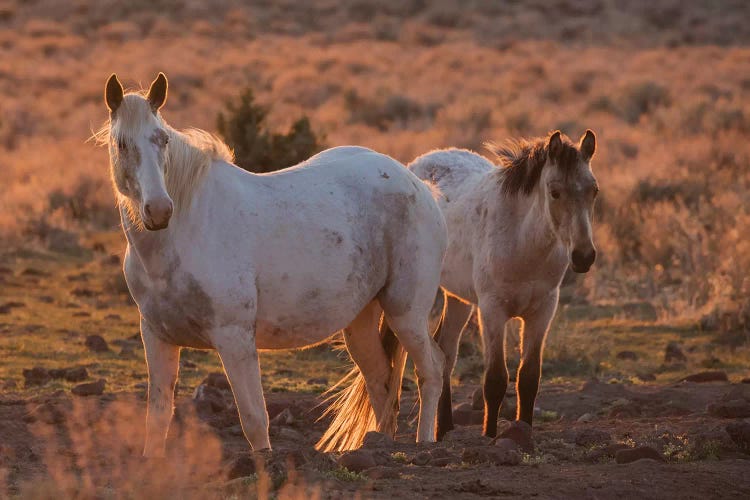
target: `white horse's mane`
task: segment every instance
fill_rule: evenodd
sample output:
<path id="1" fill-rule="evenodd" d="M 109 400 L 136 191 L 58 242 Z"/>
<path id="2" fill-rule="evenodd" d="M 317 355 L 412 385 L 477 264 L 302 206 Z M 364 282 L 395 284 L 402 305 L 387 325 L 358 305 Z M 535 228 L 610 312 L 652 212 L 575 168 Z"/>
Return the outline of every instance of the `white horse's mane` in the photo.
<path id="1" fill-rule="evenodd" d="M 213 160 L 221 160 L 231 163 L 235 160 L 233 153 L 227 144 L 210 132 L 195 128 L 177 130 L 168 125 L 158 112 L 156 117 L 169 137 L 165 158 L 165 182 L 168 193 L 174 202 L 175 214 L 179 213 L 180 209 L 188 206 L 193 194 L 202 181 Z M 141 128 L 149 122 L 148 115 L 152 113 L 144 92 L 131 92 L 125 96 L 121 106 L 116 110 L 117 120 L 109 119 L 98 131 L 94 132 L 92 138 L 101 146 L 109 145 L 111 141 L 117 142 L 122 137 L 139 135 Z M 118 202 L 127 210 L 134 222 L 138 222 L 137 209 L 132 206 L 132 201 L 118 193 L 115 189 L 118 194 Z"/>

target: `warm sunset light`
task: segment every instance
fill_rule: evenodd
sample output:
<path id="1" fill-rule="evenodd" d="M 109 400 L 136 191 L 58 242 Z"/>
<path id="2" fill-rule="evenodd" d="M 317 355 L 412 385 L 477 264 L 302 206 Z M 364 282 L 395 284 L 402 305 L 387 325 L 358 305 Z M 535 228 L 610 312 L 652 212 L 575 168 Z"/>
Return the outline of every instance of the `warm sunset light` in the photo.
<path id="1" fill-rule="evenodd" d="M 750 104 L 750 3 L 722 0 L 715 2 L 568 0 L 479 1 L 439 0 L 100 1 L 0 0 L 0 498 L 492 498 L 740 498 L 750 496 Z"/>

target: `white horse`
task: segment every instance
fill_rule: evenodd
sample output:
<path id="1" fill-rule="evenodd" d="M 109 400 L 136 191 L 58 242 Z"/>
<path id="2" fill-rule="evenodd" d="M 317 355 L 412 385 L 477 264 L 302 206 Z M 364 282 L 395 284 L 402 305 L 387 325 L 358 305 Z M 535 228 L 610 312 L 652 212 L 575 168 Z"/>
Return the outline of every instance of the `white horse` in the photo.
<path id="1" fill-rule="evenodd" d="M 97 137 L 108 146 L 113 181 L 128 244 L 124 264 L 128 286 L 138 306 L 149 376 L 145 456 L 162 456 L 172 412 L 180 346 L 217 350 L 234 392 L 244 434 L 254 450 L 270 448 L 267 414 L 261 384 L 258 349 L 287 349 L 314 345 L 344 328 L 347 350 L 364 373 L 378 429 L 386 432 L 395 429 L 394 399 L 400 389 L 404 355 L 388 358 L 377 332 L 382 311 L 419 371 L 421 402 L 417 441 L 432 441 L 445 357 L 428 333 L 428 316 L 435 297 L 446 244 L 446 225 L 430 189 L 394 159 L 361 147 L 339 147 L 322 152 L 301 165 L 268 175 L 255 175 L 233 166 L 230 149 L 211 135 L 198 129 L 180 132 L 168 126 L 159 113 L 167 98 L 167 78 L 160 73 L 146 95 L 125 92 L 114 74 L 107 81 L 104 98 L 111 116 Z M 351 421 L 352 429 L 367 422 Z"/>
<path id="2" fill-rule="evenodd" d="M 466 150 L 452 149 L 430 152 L 416 159 L 407 167 L 424 181 L 436 185 L 441 193 L 439 203 L 448 225 L 448 246 L 440 284 L 448 294 L 443 323 L 436 337 L 446 356 L 443 390 L 438 415 L 438 439 L 453 427 L 451 405 L 450 378 L 455 362 L 460 336 L 475 305 L 479 310 L 479 323 L 484 346 L 485 369 L 483 385 L 485 408 L 483 433 L 488 436 L 496 436 L 498 412 L 509 381 L 504 349 L 506 322 L 515 317 L 522 319 L 521 360 L 516 379 L 517 401 L 517 419 L 532 424 L 534 405 L 539 386 L 544 340 L 557 307 L 561 282 L 569 264 L 574 272 L 587 273 L 595 259 L 596 253 L 592 237 L 592 213 L 598 187 L 589 163 L 595 151 L 595 135 L 588 129 L 577 146 L 557 131 L 546 138 L 512 141 L 503 146 L 488 145 L 502 164 L 500 169 L 478 154 Z"/>

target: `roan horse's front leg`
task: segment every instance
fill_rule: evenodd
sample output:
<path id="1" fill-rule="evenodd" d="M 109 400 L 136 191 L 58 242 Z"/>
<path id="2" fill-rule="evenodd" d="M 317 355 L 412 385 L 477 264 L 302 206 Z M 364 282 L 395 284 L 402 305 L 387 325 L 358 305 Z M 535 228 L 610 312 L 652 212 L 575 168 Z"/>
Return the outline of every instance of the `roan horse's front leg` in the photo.
<path id="1" fill-rule="evenodd" d="M 225 327 L 215 331 L 212 335 L 232 389 L 238 409 L 244 434 L 254 451 L 262 450 L 271 448 L 268 429 L 269 423 L 261 382 L 261 377 L 258 353 L 255 343 L 255 328 Z"/>
<path id="2" fill-rule="evenodd" d="M 483 389 L 485 405 L 485 411 L 483 427 L 483 435 L 495 438 L 497 431 L 497 422 L 499 409 L 506 393 L 509 378 L 506 363 L 504 346 L 505 342 L 505 328 L 509 317 L 504 308 L 499 306 L 493 301 L 483 301 L 480 297 L 479 310 L 480 330 L 483 342 L 485 368 L 483 384 Z"/>
<path id="3" fill-rule="evenodd" d="M 148 396 L 146 426 L 146 436 L 143 454 L 147 457 L 164 457 L 166 437 L 173 414 L 174 392 L 177 379 L 180 353 L 180 348 L 162 341 L 155 336 L 151 328 L 142 317 L 140 323 L 146 358 L 148 374 Z"/>
<path id="4" fill-rule="evenodd" d="M 521 332 L 521 361 L 518 369 L 516 381 L 517 403 L 517 419 L 532 425 L 535 401 L 540 383 L 543 347 L 545 338 L 558 303 L 558 292 L 556 288 L 554 293 L 541 303 L 537 305 L 533 311 L 523 315 L 524 323 Z"/>

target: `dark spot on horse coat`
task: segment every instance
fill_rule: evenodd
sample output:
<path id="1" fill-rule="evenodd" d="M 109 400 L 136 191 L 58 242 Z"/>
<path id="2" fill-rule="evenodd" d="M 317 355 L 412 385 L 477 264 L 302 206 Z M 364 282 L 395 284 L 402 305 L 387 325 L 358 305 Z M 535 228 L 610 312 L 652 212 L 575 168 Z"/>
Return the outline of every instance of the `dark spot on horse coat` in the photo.
<path id="1" fill-rule="evenodd" d="M 343 238 L 342 234 L 338 232 L 333 230 L 325 229 L 324 231 L 326 236 L 326 240 L 332 244 L 338 246 L 342 244 Z"/>
<path id="2" fill-rule="evenodd" d="M 381 172 L 380 176 L 385 179 L 389 179 L 390 177 L 387 173 L 383 172 Z"/>

